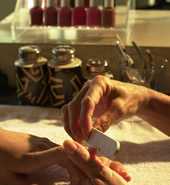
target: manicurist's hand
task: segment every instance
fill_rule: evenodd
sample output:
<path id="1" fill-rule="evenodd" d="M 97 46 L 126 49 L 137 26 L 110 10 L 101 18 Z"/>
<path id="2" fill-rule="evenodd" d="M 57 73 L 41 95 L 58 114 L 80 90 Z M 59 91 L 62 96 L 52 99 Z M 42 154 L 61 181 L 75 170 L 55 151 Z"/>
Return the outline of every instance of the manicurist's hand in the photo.
<path id="1" fill-rule="evenodd" d="M 130 177 L 121 163 L 109 160 L 109 159 L 103 157 L 99 157 L 91 155 L 89 151 L 81 145 L 78 143 L 74 141 L 65 141 L 64 144 L 64 148 L 67 153 L 69 158 L 74 164 L 81 171 L 86 174 L 87 177 L 83 184 L 102 185 L 126 185 L 129 180 L 130 182 Z"/>
<path id="2" fill-rule="evenodd" d="M 73 99 L 69 104 L 64 107 L 64 115 L 65 129 L 69 135 L 73 138 L 78 141 L 85 139 L 89 136 L 91 129 L 94 127 L 102 131 L 106 131 L 110 127 L 111 123 L 116 123 L 122 119 L 132 115 L 136 114 L 144 108 L 148 101 L 148 89 L 142 86 L 132 85 L 134 84 L 125 83 L 113 80 L 103 76 L 98 76 L 92 80 L 87 82 L 82 89 L 78 95 L 78 96 Z"/>

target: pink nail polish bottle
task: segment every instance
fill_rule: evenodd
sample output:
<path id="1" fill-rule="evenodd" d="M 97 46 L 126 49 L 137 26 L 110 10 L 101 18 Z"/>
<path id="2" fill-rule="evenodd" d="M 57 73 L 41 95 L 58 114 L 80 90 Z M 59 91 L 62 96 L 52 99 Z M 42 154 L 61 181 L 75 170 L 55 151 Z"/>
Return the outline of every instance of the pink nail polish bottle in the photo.
<path id="1" fill-rule="evenodd" d="M 32 27 L 33 25 L 37 25 L 38 26 L 43 25 L 43 9 L 41 7 L 41 1 L 39 0 L 33 0 L 33 6 L 30 10 L 31 22 Z"/>
<path id="2" fill-rule="evenodd" d="M 65 26 L 71 26 L 72 15 L 72 11 L 70 5 L 70 1 L 68 0 L 62 0 L 60 3 L 60 7 L 58 11 L 58 25 L 62 27 Z"/>
<path id="3" fill-rule="evenodd" d="M 115 13 L 114 4 L 114 0 L 104 0 L 104 7 L 102 13 L 102 25 L 105 27 L 114 27 L 115 25 Z"/>
<path id="4" fill-rule="evenodd" d="M 44 11 L 44 17 L 45 25 L 50 26 L 56 26 L 57 24 L 57 10 L 54 5 L 54 0 L 47 0 L 46 3 L 46 7 Z"/>
<path id="5" fill-rule="evenodd" d="M 90 0 L 90 6 L 87 11 L 87 24 L 90 28 L 91 27 L 101 26 L 101 11 L 98 7 L 97 2 L 96 0 Z"/>
<path id="6" fill-rule="evenodd" d="M 86 10 L 84 4 L 84 0 L 75 0 L 75 7 L 72 12 L 72 25 L 75 26 L 85 26 L 86 24 Z"/>

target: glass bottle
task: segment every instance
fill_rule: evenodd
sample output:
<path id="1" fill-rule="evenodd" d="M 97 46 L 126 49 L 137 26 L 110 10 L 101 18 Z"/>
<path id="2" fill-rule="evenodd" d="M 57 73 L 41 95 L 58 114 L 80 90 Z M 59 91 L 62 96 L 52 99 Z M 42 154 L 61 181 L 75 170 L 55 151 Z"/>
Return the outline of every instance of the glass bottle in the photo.
<path id="1" fill-rule="evenodd" d="M 86 12 L 84 4 L 84 0 L 75 0 L 75 8 L 73 9 L 72 16 L 72 25 L 75 26 L 82 26 L 86 25 Z"/>
<path id="2" fill-rule="evenodd" d="M 30 9 L 31 23 L 32 26 L 35 25 L 39 26 L 37 25 L 43 25 L 43 10 L 41 6 L 41 1 L 39 0 L 33 0 L 33 7 Z"/>
<path id="3" fill-rule="evenodd" d="M 46 4 L 47 2 L 46 7 L 44 11 L 44 17 L 45 25 L 49 26 L 53 26 L 57 25 L 57 10 L 54 5 L 54 0 L 47 0 L 46 2 Z"/>
<path id="4" fill-rule="evenodd" d="M 114 27 L 115 25 L 115 13 L 114 4 L 114 0 L 105 0 L 104 3 L 104 8 L 102 12 L 102 23 L 104 27 Z"/>
<path id="5" fill-rule="evenodd" d="M 98 7 L 97 0 L 90 0 L 90 6 L 87 10 L 87 25 L 91 27 L 100 26 L 101 26 L 101 11 Z"/>
<path id="6" fill-rule="evenodd" d="M 64 26 L 71 26 L 72 15 L 72 11 L 70 5 L 70 0 L 63 0 L 59 3 L 61 3 L 60 6 L 61 6 L 59 10 L 58 11 L 58 25 L 63 27 Z"/>

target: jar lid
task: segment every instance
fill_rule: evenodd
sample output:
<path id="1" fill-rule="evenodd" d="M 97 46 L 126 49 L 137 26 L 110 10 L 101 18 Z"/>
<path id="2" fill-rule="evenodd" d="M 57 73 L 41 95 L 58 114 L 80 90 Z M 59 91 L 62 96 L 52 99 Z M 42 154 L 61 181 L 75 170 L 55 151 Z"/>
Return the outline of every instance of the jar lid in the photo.
<path id="1" fill-rule="evenodd" d="M 87 66 L 87 71 L 90 73 L 102 74 L 105 70 L 105 62 L 101 60 L 99 60 L 89 59 L 86 66 Z"/>
<path id="2" fill-rule="evenodd" d="M 33 61 L 37 60 L 38 56 L 39 58 L 40 51 L 39 47 L 35 46 L 22 46 L 24 47 L 20 47 L 18 53 L 20 59 L 21 59 L 25 62 L 29 61 Z"/>
<path id="3" fill-rule="evenodd" d="M 66 69 L 67 68 L 72 68 L 76 67 L 81 66 L 81 60 L 77 58 L 75 58 L 75 49 L 72 47 L 68 45 L 61 45 L 57 46 L 58 47 L 52 49 L 52 59 L 49 64 L 51 66 L 58 68 Z"/>
<path id="4" fill-rule="evenodd" d="M 25 66 L 30 67 L 36 64 L 39 64 L 37 65 L 43 64 L 47 62 L 47 59 L 43 57 L 40 56 L 40 48 L 37 46 L 31 45 L 33 46 L 24 46 L 19 48 L 18 53 L 19 61 L 18 59 L 15 63 L 16 66 Z"/>
<path id="5" fill-rule="evenodd" d="M 66 64 L 70 62 L 70 59 L 74 57 L 75 49 L 72 47 L 68 45 L 60 45 L 57 47 L 52 49 L 53 59 L 56 59 L 53 61 L 57 64 Z"/>

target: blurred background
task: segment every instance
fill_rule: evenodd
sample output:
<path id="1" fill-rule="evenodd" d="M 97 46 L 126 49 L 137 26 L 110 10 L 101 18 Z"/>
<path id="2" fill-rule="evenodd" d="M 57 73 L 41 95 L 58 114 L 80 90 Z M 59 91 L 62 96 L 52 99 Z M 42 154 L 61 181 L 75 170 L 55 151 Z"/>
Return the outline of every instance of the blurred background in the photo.
<path id="1" fill-rule="evenodd" d="M 166 10 L 170 9 L 170 0 L 132 0 L 132 4 L 137 8 L 135 9 L 161 9 L 163 10 L 168 9 Z M 8 15 L 14 10 L 16 2 L 16 0 L 1 0 L 0 3 L 0 20 L 1 20 Z M 100 4 L 103 0 L 98 0 Z M 120 1 L 122 0 L 118 0 L 116 1 Z M 75 0 L 70 0 L 73 1 Z"/>
<path id="2" fill-rule="evenodd" d="M 15 8 L 16 0 L 0 0 L 0 20 L 1 20 L 12 12 L 13 12 L 14 8 Z"/>

